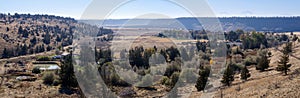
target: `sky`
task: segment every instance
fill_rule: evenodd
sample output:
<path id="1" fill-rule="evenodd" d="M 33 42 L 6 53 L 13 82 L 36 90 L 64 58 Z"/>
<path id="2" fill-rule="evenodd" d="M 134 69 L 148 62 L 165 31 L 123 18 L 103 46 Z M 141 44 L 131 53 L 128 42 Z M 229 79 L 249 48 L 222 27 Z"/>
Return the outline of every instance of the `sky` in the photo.
<path id="1" fill-rule="evenodd" d="M 300 16 L 300 7 L 296 7 L 300 4 L 300 0 L 206 0 L 207 4 L 212 10 L 215 16 L 220 17 L 226 17 L 239 16 L 243 17 L 248 16 L 269 16 L 267 17 L 276 16 Z M 0 0 L 0 13 L 8 13 L 15 14 L 13 13 L 36 14 L 47 14 L 60 16 L 71 17 L 77 19 L 81 19 L 85 18 L 92 19 L 98 19 L 97 15 L 100 14 L 94 14 L 87 17 L 83 17 L 83 15 L 87 10 L 91 6 L 95 6 L 93 0 Z M 108 13 L 99 11 L 96 9 L 103 9 L 108 8 L 102 4 L 96 6 L 94 10 L 98 13 L 107 14 L 106 18 L 114 19 L 129 18 L 137 18 L 135 17 L 144 18 L 164 18 L 169 17 L 173 18 L 182 17 L 191 17 L 192 15 L 182 6 L 171 3 L 166 0 L 131 0 L 131 2 L 120 5 L 116 7 Z M 115 0 L 101 0 L 104 2 L 112 2 Z M 200 0 L 189 0 L 195 3 Z"/>

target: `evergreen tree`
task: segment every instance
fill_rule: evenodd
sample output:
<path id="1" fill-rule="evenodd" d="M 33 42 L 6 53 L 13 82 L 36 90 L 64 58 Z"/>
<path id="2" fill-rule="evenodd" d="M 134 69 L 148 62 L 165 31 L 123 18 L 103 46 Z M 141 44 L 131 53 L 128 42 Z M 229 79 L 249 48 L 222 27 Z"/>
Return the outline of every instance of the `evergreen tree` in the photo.
<path id="1" fill-rule="evenodd" d="M 149 63 L 149 59 L 152 55 L 153 53 L 154 55 L 155 51 L 153 48 L 148 48 L 150 49 L 145 49 L 144 53 L 143 54 L 143 60 L 144 64 L 143 62 L 143 67 L 147 69 L 150 67 Z"/>
<path id="2" fill-rule="evenodd" d="M 40 47 L 40 52 L 45 52 L 45 47 L 43 43 Z"/>
<path id="3" fill-rule="evenodd" d="M 62 39 L 61 38 L 59 35 L 57 35 L 56 40 L 57 42 L 61 42 Z"/>
<path id="4" fill-rule="evenodd" d="M 292 39 L 294 43 L 297 39 L 298 41 L 298 39 L 297 35 L 293 35 L 293 38 Z"/>
<path id="5" fill-rule="evenodd" d="M 172 46 L 171 47 L 166 50 L 166 51 L 168 55 L 170 60 L 173 61 L 174 61 L 176 57 L 180 56 L 180 54 L 177 48 L 176 48 Z"/>
<path id="6" fill-rule="evenodd" d="M 199 74 L 199 78 L 197 80 L 195 87 L 196 87 L 198 91 L 204 90 L 207 83 L 210 72 L 210 68 L 209 67 L 201 66 L 200 67 Z"/>
<path id="7" fill-rule="evenodd" d="M 22 34 L 23 33 L 23 29 L 22 26 L 19 26 L 18 30 L 18 34 Z"/>
<path id="8" fill-rule="evenodd" d="M 30 40 L 30 42 L 34 45 L 35 45 L 37 41 L 36 36 L 34 36 L 33 39 Z"/>
<path id="9" fill-rule="evenodd" d="M 62 63 L 62 64 L 59 76 L 60 76 L 61 82 L 62 83 L 61 87 L 66 88 L 77 87 L 78 85 L 76 78 L 74 74 L 74 67 L 72 63 L 72 52 L 70 55 L 66 56 L 63 62 Z"/>
<path id="10" fill-rule="evenodd" d="M 27 38 L 28 38 L 29 32 L 26 30 L 24 30 L 22 36 L 22 37 Z"/>
<path id="11" fill-rule="evenodd" d="M 144 49 L 141 45 L 140 47 L 135 47 L 134 49 L 130 49 L 129 52 L 129 61 L 131 66 L 133 67 L 134 66 L 138 66 L 136 67 L 140 68 L 144 66 L 143 55 Z"/>
<path id="12" fill-rule="evenodd" d="M 241 74 L 240 75 L 242 80 L 247 80 L 251 75 L 249 72 L 249 71 L 246 66 L 244 66 L 241 71 Z"/>
<path id="13" fill-rule="evenodd" d="M 266 49 L 262 49 L 264 50 L 260 50 L 258 53 L 259 58 L 258 56 L 259 60 L 258 58 L 258 64 L 256 66 L 256 70 L 265 71 L 265 68 L 266 70 L 269 66 L 270 60 L 268 58 L 268 54 L 267 56 L 268 51 Z"/>
<path id="14" fill-rule="evenodd" d="M 292 42 L 289 42 L 285 44 L 285 47 L 283 47 L 283 52 L 284 54 L 288 54 L 292 53 Z"/>
<path id="15" fill-rule="evenodd" d="M 7 33 L 9 31 L 9 27 L 7 27 L 6 30 Z"/>
<path id="16" fill-rule="evenodd" d="M 37 47 L 36 45 L 35 49 L 35 53 L 39 53 L 40 51 L 38 50 L 40 50 L 38 45 Z"/>
<path id="17" fill-rule="evenodd" d="M 291 64 L 287 63 L 289 62 L 289 55 L 287 54 L 283 54 L 281 57 L 279 62 L 277 63 L 279 63 L 276 69 L 277 71 L 281 71 L 282 72 L 286 75 L 287 75 L 287 71 L 289 70 L 289 67 L 291 67 Z"/>
<path id="18" fill-rule="evenodd" d="M 197 41 L 196 46 L 197 46 L 197 50 L 200 51 L 201 49 L 202 52 L 206 52 L 206 43 L 204 42 Z"/>
<path id="19" fill-rule="evenodd" d="M 28 49 L 26 44 L 24 44 L 21 48 L 21 50 L 19 54 L 20 55 L 26 55 L 27 53 L 27 49 Z"/>
<path id="20" fill-rule="evenodd" d="M 3 52 L 2 53 L 2 58 L 9 58 L 9 54 L 7 48 L 4 48 Z"/>
<path id="21" fill-rule="evenodd" d="M 46 49 L 48 51 L 52 50 L 52 48 L 49 44 Z"/>
<path id="22" fill-rule="evenodd" d="M 223 75 L 223 77 L 221 81 L 224 85 L 228 86 L 232 85 L 231 84 L 234 80 L 234 72 L 232 67 L 233 65 L 231 61 L 230 61 L 228 65 L 227 65 Z"/>
<path id="23" fill-rule="evenodd" d="M 279 62 L 277 63 L 279 63 L 276 69 L 277 71 L 281 71 L 282 72 L 286 75 L 287 75 L 287 71 L 289 70 L 289 67 L 293 66 L 287 62 L 289 62 L 289 53 L 292 52 L 291 45 L 290 43 L 287 43 L 283 49 L 285 49 L 283 51 L 283 55 L 281 57 Z"/>
<path id="24" fill-rule="evenodd" d="M 43 40 L 45 44 L 50 44 L 51 38 L 51 34 L 50 36 L 49 32 L 46 32 L 46 33 Z"/>
<path id="25" fill-rule="evenodd" d="M 16 47 L 18 48 L 15 50 L 15 56 L 19 56 L 21 52 L 21 45 L 17 45 Z"/>
<path id="26" fill-rule="evenodd" d="M 161 55 L 163 56 L 166 62 L 168 61 L 168 57 L 166 51 L 163 49 L 161 49 L 160 54 Z"/>

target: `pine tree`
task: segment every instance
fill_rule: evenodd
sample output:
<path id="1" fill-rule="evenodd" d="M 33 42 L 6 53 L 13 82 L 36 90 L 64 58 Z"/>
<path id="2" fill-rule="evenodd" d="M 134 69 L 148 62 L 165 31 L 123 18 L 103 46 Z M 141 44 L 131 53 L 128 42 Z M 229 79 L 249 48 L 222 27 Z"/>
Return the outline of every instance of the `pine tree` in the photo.
<path id="1" fill-rule="evenodd" d="M 196 87 L 198 91 L 204 90 L 207 83 L 210 72 L 210 68 L 208 67 L 200 66 L 199 74 L 199 78 L 197 80 L 195 87 Z"/>
<path id="2" fill-rule="evenodd" d="M 269 66 L 270 60 L 268 58 L 268 54 L 267 56 L 268 51 L 264 49 L 264 50 L 259 51 L 258 56 L 259 56 L 258 63 L 256 66 L 256 70 L 265 71 L 265 68 L 266 70 Z"/>
<path id="3" fill-rule="evenodd" d="M 283 52 L 284 54 L 288 54 L 292 53 L 292 42 L 288 42 L 290 43 L 286 43 L 284 49 L 283 47 Z"/>
<path id="4" fill-rule="evenodd" d="M 170 60 L 173 61 L 175 60 L 175 58 L 180 56 L 180 53 L 178 49 L 172 46 L 171 47 L 166 50 L 166 51 L 168 55 Z"/>
<path id="5" fill-rule="evenodd" d="M 30 41 L 34 46 L 37 42 L 36 35 L 35 37 L 34 35 L 33 39 L 30 40 Z"/>
<path id="6" fill-rule="evenodd" d="M 242 80 L 247 80 L 251 75 L 249 72 L 249 71 L 246 66 L 244 66 L 241 71 L 241 75 L 240 73 L 241 77 Z"/>
<path id="7" fill-rule="evenodd" d="M 2 53 L 2 58 L 8 58 L 9 57 L 8 53 L 9 54 L 7 49 L 5 47 Z"/>
<path id="8" fill-rule="evenodd" d="M 223 77 L 221 81 L 224 85 L 228 86 L 232 85 L 231 84 L 234 80 L 234 72 L 232 66 L 233 66 L 232 62 L 228 62 L 230 63 L 227 65 L 223 75 Z"/>
<path id="9" fill-rule="evenodd" d="M 19 26 L 18 30 L 18 34 L 22 34 L 23 33 L 23 29 L 22 26 Z"/>
<path id="10" fill-rule="evenodd" d="M 9 27 L 7 27 L 6 30 L 6 32 L 9 32 Z"/>
<path id="11" fill-rule="evenodd" d="M 289 62 L 289 53 L 293 52 L 292 51 L 290 42 L 289 44 L 288 42 L 284 48 L 283 47 L 284 51 L 283 49 L 283 55 L 281 57 L 279 62 L 277 63 L 279 63 L 276 69 L 278 71 L 280 71 L 283 72 L 286 76 L 287 74 L 288 69 L 289 71 L 289 67 L 293 66 L 287 62 Z"/>
<path id="12" fill-rule="evenodd" d="M 21 50 L 19 54 L 20 55 L 26 55 L 27 53 L 27 49 L 28 49 L 26 44 L 24 44 L 21 48 Z"/>
<path id="13" fill-rule="evenodd" d="M 51 34 L 50 36 L 49 32 L 46 32 L 46 33 L 43 40 L 45 44 L 50 44 L 51 38 Z"/>
<path id="14" fill-rule="evenodd" d="M 168 57 L 166 51 L 163 49 L 161 49 L 160 54 L 161 55 L 163 56 L 166 62 L 168 61 Z"/>
<path id="15" fill-rule="evenodd" d="M 60 75 L 59 75 L 62 82 L 62 85 L 60 86 L 68 88 L 74 87 L 77 87 L 78 85 L 76 78 L 74 74 L 74 68 L 72 62 L 72 52 L 70 55 L 66 56 L 63 62 L 62 63 L 61 69 L 60 71 Z"/>
<path id="16" fill-rule="evenodd" d="M 284 53 L 281 57 L 280 61 L 277 63 L 279 63 L 276 69 L 278 71 L 284 72 L 285 75 L 287 75 L 287 71 L 289 70 L 289 67 L 291 67 L 291 64 L 287 63 L 289 62 L 289 55 L 285 54 Z"/>
<path id="17" fill-rule="evenodd" d="M 46 48 L 47 52 L 48 51 L 52 50 L 52 48 L 49 44 Z"/>
<path id="18" fill-rule="evenodd" d="M 197 46 L 197 50 L 200 51 L 201 49 L 202 52 L 206 52 L 206 43 L 204 42 L 197 41 L 196 46 Z"/>
<path id="19" fill-rule="evenodd" d="M 40 52 L 45 52 L 45 47 L 43 43 L 40 47 Z"/>
<path id="20" fill-rule="evenodd" d="M 39 46 L 36 46 L 35 49 L 35 53 L 39 53 L 40 51 Z"/>

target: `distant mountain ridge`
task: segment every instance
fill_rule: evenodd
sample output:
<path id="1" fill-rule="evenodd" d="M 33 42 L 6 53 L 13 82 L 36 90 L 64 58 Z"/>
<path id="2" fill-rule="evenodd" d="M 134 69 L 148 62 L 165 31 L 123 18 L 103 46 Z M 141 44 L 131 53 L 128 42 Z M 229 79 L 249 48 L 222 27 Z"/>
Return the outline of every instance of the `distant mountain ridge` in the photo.
<path id="1" fill-rule="evenodd" d="M 218 19 L 220 22 L 222 26 L 224 31 L 228 31 L 240 29 L 248 31 L 253 31 L 253 30 L 257 31 L 282 32 L 295 32 L 300 31 L 300 17 L 231 17 L 213 18 L 205 17 L 199 18 L 185 17 L 187 18 L 163 19 L 119 19 L 97 20 L 79 20 L 79 22 L 82 22 L 94 25 L 106 27 L 114 27 L 135 28 L 183 28 L 197 30 L 202 29 L 202 27 L 200 23 L 199 23 L 197 19 L 201 20 L 205 19 L 207 20 L 211 20 Z"/>

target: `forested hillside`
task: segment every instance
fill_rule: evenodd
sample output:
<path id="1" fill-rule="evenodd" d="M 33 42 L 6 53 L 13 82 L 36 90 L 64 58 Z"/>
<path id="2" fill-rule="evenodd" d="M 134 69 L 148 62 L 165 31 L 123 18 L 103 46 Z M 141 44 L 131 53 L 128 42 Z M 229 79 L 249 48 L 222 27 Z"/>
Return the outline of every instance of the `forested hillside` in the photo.
<path id="1" fill-rule="evenodd" d="M 7 58 L 14 57 L 22 55 L 38 53 L 52 50 L 56 49 L 60 49 L 65 46 L 71 45 L 73 40 L 73 35 L 79 35 L 85 33 L 88 35 L 101 35 L 103 32 L 102 27 L 101 29 L 97 27 L 77 22 L 75 19 L 56 16 L 50 15 L 41 15 L 19 14 L 13 14 L 15 15 L 7 14 L 0 14 L 0 43 L 1 45 L 0 50 L 1 58 Z"/>

